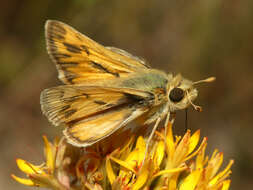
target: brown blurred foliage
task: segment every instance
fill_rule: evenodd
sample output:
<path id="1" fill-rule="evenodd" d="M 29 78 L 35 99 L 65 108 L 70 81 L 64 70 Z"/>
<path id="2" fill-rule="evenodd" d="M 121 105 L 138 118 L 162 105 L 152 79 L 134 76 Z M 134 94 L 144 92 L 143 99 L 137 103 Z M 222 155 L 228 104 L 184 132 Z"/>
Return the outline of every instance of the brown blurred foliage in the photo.
<path id="1" fill-rule="evenodd" d="M 201 114 L 194 111 L 190 108 L 188 114 L 188 126 L 193 130 L 200 128 L 202 136 L 208 136 L 209 147 L 216 148 L 224 152 L 226 162 L 230 158 L 236 159 L 232 171 L 232 189 L 252 189 L 253 181 L 253 150 L 251 146 L 253 130 L 252 126 L 253 84 L 253 52 L 253 0 L 247 0 L 242 1 L 234 0 L 137 0 L 120 1 L 116 0 L 43 0 L 38 1 L 30 0 L 1 1 L 0 22 L 0 131 L 1 136 L 0 141 L 1 150 L 0 163 L 0 189 L 30 189 L 17 183 L 10 178 L 11 173 L 19 174 L 15 165 L 15 158 L 21 157 L 39 164 L 42 158 L 42 134 L 46 134 L 51 137 L 61 134 L 61 129 L 51 127 L 46 118 L 41 114 L 39 100 L 40 93 L 42 89 L 58 85 L 57 74 L 54 64 L 50 60 L 46 52 L 44 35 L 44 24 L 47 19 L 56 19 L 67 23 L 104 45 L 118 47 L 145 58 L 153 67 L 180 74 L 194 81 L 211 76 L 217 76 L 216 83 L 199 85 L 199 96 L 196 102 L 203 105 L 204 110 Z M 184 130 L 184 111 L 177 113 L 176 126 L 179 134 Z"/>

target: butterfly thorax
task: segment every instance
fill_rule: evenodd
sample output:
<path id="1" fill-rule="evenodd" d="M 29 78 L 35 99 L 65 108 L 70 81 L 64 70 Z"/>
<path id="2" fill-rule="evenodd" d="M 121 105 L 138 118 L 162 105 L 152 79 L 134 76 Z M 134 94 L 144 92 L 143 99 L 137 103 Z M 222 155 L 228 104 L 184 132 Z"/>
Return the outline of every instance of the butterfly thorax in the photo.
<path id="1" fill-rule="evenodd" d="M 136 73 L 130 74 L 127 78 L 123 78 L 115 80 L 116 81 L 107 82 L 107 85 L 116 87 L 118 86 L 122 88 L 127 88 L 139 90 L 144 91 L 150 94 L 150 96 L 146 98 L 143 99 L 143 101 L 146 101 L 145 104 L 149 104 L 153 106 L 159 105 L 167 100 L 166 93 L 167 95 L 167 89 L 168 79 L 167 75 L 163 72 L 153 69 L 151 69 L 147 71 L 149 72 L 144 71 Z"/>

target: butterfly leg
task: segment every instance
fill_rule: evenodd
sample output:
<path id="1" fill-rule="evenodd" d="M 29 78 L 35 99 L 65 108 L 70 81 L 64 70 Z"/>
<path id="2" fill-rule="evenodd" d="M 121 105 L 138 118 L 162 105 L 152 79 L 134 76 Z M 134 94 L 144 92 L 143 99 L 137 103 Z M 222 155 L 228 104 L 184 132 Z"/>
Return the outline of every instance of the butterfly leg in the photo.
<path id="1" fill-rule="evenodd" d="M 149 145 L 151 141 L 158 126 L 161 120 L 160 116 L 156 121 L 156 122 L 152 130 L 151 134 L 150 134 L 146 144 L 146 146 L 144 158 L 142 163 L 142 167 L 143 166 L 148 153 Z"/>
<path id="2" fill-rule="evenodd" d="M 164 137 L 166 137 L 167 134 L 167 130 L 168 130 L 168 123 L 169 123 L 169 119 L 170 119 L 170 112 L 168 112 L 167 116 L 166 115 L 165 126 L 164 127 L 165 127 L 165 134 L 164 134 Z M 166 140 L 165 140 L 165 144 L 166 144 Z M 165 138 L 166 139 L 166 138 Z"/>

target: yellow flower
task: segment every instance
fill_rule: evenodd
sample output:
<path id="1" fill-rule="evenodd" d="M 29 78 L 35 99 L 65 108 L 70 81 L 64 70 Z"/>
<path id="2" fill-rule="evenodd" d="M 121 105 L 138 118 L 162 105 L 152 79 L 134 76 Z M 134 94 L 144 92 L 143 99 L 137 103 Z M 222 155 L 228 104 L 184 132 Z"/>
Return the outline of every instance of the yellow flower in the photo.
<path id="1" fill-rule="evenodd" d="M 62 161 L 62 154 L 64 154 L 64 150 L 65 148 L 64 146 L 58 147 L 59 142 L 56 138 L 54 144 L 50 143 L 47 138 L 43 135 L 44 145 L 45 143 L 44 150 L 44 151 L 46 159 L 46 163 L 44 163 L 38 166 L 32 164 L 28 162 L 21 159 L 17 159 L 16 161 L 18 166 L 21 171 L 25 173 L 28 177 L 29 178 L 21 178 L 16 176 L 12 174 L 12 178 L 13 178 L 20 183 L 28 186 L 32 186 L 45 187 L 53 189 L 65 189 L 69 186 L 67 178 L 64 178 L 64 176 L 62 172 L 58 172 L 58 176 L 55 175 L 55 168 L 57 163 L 59 171 L 64 165 Z"/>
<path id="2" fill-rule="evenodd" d="M 107 157 L 106 168 L 109 180 L 114 189 L 147 189 L 151 186 L 155 189 L 178 189 L 182 190 L 201 189 L 218 189 L 223 186 L 227 188 L 229 187 L 229 181 L 224 181 L 231 172 L 230 169 L 233 161 L 230 162 L 226 169 L 215 176 L 222 163 L 222 154 L 215 151 L 213 155 L 207 163 L 208 157 L 205 158 L 205 160 L 201 160 L 205 153 L 205 148 L 207 144 L 206 138 L 203 139 L 199 147 L 196 149 L 200 136 L 200 130 L 191 135 L 189 129 L 183 137 L 177 137 L 174 139 L 172 131 L 172 127 L 171 123 L 168 127 L 168 132 L 166 136 L 161 133 L 157 132 L 158 139 L 153 139 L 151 149 L 143 164 L 143 160 L 145 156 L 146 143 L 142 136 L 138 137 L 135 147 L 129 153 L 129 148 L 122 148 L 126 151 L 116 151 Z M 187 162 L 196 155 L 196 161 Z M 132 147 L 132 143 L 128 143 L 127 146 Z M 120 166 L 119 169 L 112 164 Z"/>
<path id="3" fill-rule="evenodd" d="M 157 131 L 149 146 L 149 151 L 146 152 L 147 143 L 145 138 L 141 136 L 137 138 L 128 131 L 121 134 L 116 134 L 105 140 L 97 144 L 87 148 L 77 148 L 67 144 L 64 139 L 59 142 L 51 143 L 44 136 L 45 147 L 46 163 L 40 166 L 36 166 L 20 159 L 17 160 L 17 165 L 28 177 L 28 179 L 21 178 L 11 175 L 15 180 L 25 185 L 45 187 L 53 189 L 62 189 L 105 190 L 126 190 L 153 189 L 158 190 L 162 189 L 177 190 L 225 190 L 229 189 L 230 181 L 228 178 L 231 173 L 230 169 L 233 163 L 232 159 L 225 169 L 219 172 L 223 159 L 223 154 L 215 150 L 210 158 L 204 154 L 207 144 L 206 138 L 203 138 L 199 146 L 200 134 L 199 130 L 192 134 L 189 129 L 183 137 L 173 135 L 172 126 L 170 123 L 166 134 L 162 131 Z"/>

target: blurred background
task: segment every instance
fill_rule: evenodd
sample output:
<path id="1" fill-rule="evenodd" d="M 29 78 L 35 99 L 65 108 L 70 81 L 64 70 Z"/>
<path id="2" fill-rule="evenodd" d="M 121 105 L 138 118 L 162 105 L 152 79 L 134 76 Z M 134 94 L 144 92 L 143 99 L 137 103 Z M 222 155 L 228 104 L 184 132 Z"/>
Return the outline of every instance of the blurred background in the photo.
<path id="1" fill-rule="evenodd" d="M 179 73 L 194 81 L 215 75 L 218 79 L 213 83 L 199 85 L 199 96 L 195 103 L 203 106 L 204 111 L 199 113 L 190 108 L 188 112 L 188 126 L 194 131 L 200 128 L 202 137 L 207 136 L 209 153 L 216 148 L 224 154 L 224 167 L 230 158 L 234 160 L 231 189 L 251 190 L 253 183 L 253 162 L 252 133 L 253 113 L 252 109 L 253 101 L 253 24 L 253 0 L 240 1 L 236 0 L 146 0 L 130 0 L 126 1 L 108 0 L 13 0 L 1 2 L 0 21 L 0 143 L 1 152 L 0 157 L 0 189 L 20 190 L 32 189 L 19 184 L 10 178 L 10 174 L 14 173 L 20 175 L 15 163 L 15 158 L 22 158 L 36 164 L 43 162 L 43 154 L 42 135 L 47 135 L 51 140 L 55 134 L 61 135 L 61 130 L 52 127 L 47 120 L 41 113 L 39 101 L 40 92 L 44 89 L 61 84 L 57 78 L 57 72 L 54 65 L 47 54 L 44 35 L 44 24 L 47 19 L 56 19 L 67 23 L 102 44 L 121 48 L 146 59 L 152 67 L 168 72 Z M 185 115 L 184 111 L 179 111 L 175 125 L 176 133 L 180 135 L 184 132 Z"/>

